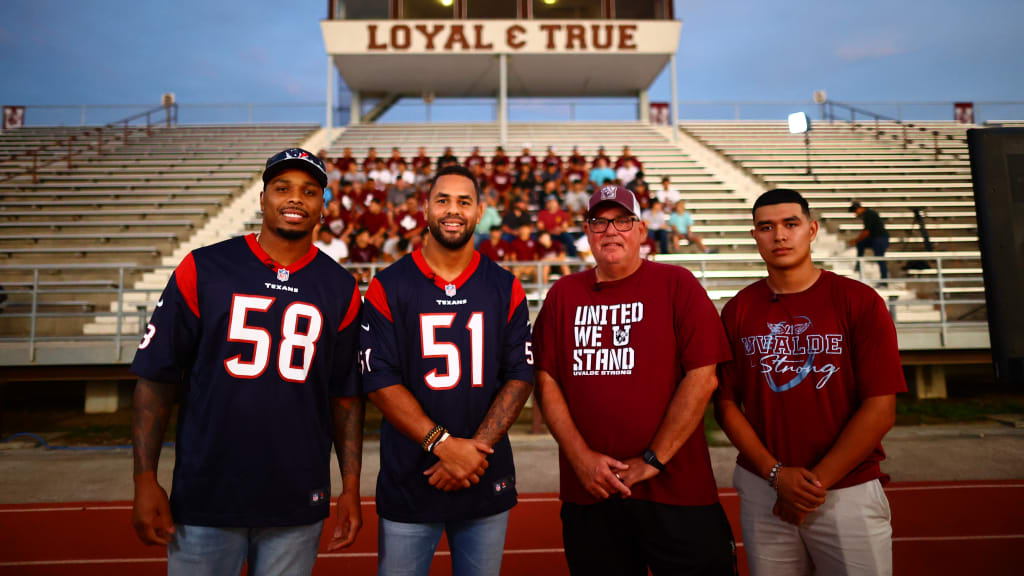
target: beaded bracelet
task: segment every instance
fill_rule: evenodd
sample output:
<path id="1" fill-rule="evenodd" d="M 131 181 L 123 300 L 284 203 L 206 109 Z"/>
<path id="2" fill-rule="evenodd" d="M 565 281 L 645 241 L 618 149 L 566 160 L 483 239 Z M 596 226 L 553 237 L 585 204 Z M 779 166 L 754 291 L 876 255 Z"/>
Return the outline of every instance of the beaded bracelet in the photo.
<path id="1" fill-rule="evenodd" d="M 777 462 L 772 468 L 769 474 L 768 481 L 771 487 L 778 491 L 778 487 L 779 475 L 783 466 L 781 462 Z"/>
<path id="2" fill-rule="evenodd" d="M 433 427 L 430 431 L 424 438 L 421 444 L 422 449 L 429 452 L 429 447 L 438 437 L 444 430 L 444 427 L 438 424 Z"/>

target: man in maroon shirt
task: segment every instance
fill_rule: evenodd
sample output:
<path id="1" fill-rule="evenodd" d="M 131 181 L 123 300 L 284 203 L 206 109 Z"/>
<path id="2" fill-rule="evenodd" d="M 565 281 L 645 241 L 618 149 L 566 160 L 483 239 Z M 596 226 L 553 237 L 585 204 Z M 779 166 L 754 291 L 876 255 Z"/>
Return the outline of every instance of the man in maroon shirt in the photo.
<path id="1" fill-rule="evenodd" d="M 734 545 L 730 525 L 719 502 L 703 427 L 703 414 L 716 385 L 715 365 L 730 358 L 728 343 L 713 304 L 692 274 L 684 268 L 640 259 L 639 245 L 648 236 L 632 191 L 611 185 L 598 188 L 590 198 L 585 229 L 597 267 L 562 278 L 548 292 L 534 329 L 538 393 L 546 423 L 559 444 L 561 513 L 566 557 L 572 574 L 646 575 L 648 568 L 655 574 L 734 574 Z"/>
<path id="2" fill-rule="evenodd" d="M 471 153 L 465 160 L 464 165 L 471 170 L 478 166 L 482 169 L 486 164 L 486 160 L 480 153 L 479 147 L 474 146 Z"/>
<path id="3" fill-rule="evenodd" d="M 388 215 L 382 209 L 382 199 L 377 195 L 373 195 L 369 200 L 367 211 L 363 212 L 359 219 L 359 225 L 369 233 L 369 242 L 378 248 L 382 245 L 388 231 L 389 223 Z"/>
<path id="4" fill-rule="evenodd" d="M 513 259 L 518 262 L 524 262 L 535 261 L 539 259 L 539 250 L 537 242 L 532 236 L 533 228 L 529 223 L 523 223 L 516 228 L 516 236 L 509 244 Z M 518 266 L 513 269 L 514 274 L 523 282 L 533 281 L 537 280 L 537 268 L 534 264 L 533 265 Z"/>
<path id="5" fill-rule="evenodd" d="M 512 252 L 509 244 L 502 239 L 502 229 L 500 225 L 494 225 L 489 231 L 489 238 L 480 243 L 478 250 L 481 254 L 490 258 L 496 262 L 501 263 L 509 260 Z"/>
<path id="6" fill-rule="evenodd" d="M 375 148 L 372 147 L 368 148 L 367 157 L 363 160 L 362 164 L 362 168 L 364 173 L 369 173 L 370 171 L 375 169 L 377 161 L 379 160 Z"/>
<path id="7" fill-rule="evenodd" d="M 350 271 L 357 279 L 361 283 L 368 283 L 373 274 L 371 268 L 367 267 L 364 268 L 357 265 L 362 264 L 368 264 L 378 262 L 380 252 L 377 246 L 371 243 L 369 232 L 365 229 L 359 229 L 355 234 L 349 253 L 348 263 L 354 265 L 347 267 Z"/>
<path id="8" fill-rule="evenodd" d="M 802 574 L 892 574 L 892 535 L 888 502 L 881 486 L 886 479 L 878 464 L 885 456 L 880 442 L 895 420 L 895 394 L 906 390 L 893 323 L 883 300 L 871 287 L 813 266 L 810 248 L 818 230 L 805 199 L 796 190 L 778 189 L 763 193 L 753 205 L 753 235 L 769 276 L 746 287 L 724 307 L 722 316 L 735 359 L 720 366 L 721 386 L 716 395 L 716 418 L 740 453 L 733 480 L 741 499 L 741 522 L 752 576 Z"/>
<path id="9" fill-rule="evenodd" d="M 412 159 L 412 164 L 414 171 L 418 172 L 425 166 L 429 167 L 432 163 L 431 157 L 427 156 L 425 147 L 419 147 L 418 155 Z"/>

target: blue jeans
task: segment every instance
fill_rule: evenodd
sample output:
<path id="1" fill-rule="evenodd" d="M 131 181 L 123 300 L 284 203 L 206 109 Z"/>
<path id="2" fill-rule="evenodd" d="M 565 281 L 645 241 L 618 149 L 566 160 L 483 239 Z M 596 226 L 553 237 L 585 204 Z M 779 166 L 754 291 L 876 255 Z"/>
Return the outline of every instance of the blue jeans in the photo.
<path id="1" fill-rule="evenodd" d="M 174 536 L 168 548 L 168 576 L 206 576 L 239 575 L 244 561 L 248 560 L 248 572 L 251 576 L 282 575 L 308 576 L 311 572 L 316 559 L 323 521 L 300 526 L 254 528 L 212 527 L 176 524 Z"/>
<path id="2" fill-rule="evenodd" d="M 872 238 L 870 237 L 860 241 L 856 244 L 857 256 L 863 256 L 867 248 L 871 248 L 876 257 L 884 257 L 886 251 L 889 245 L 889 239 L 886 235 Z M 881 279 L 887 278 L 887 264 L 884 260 L 878 262 L 880 270 Z"/>
<path id="3" fill-rule="evenodd" d="M 447 532 L 452 559 L 452 576 L 499 576 L 509 512 L 505 511 L 496 515 L 465 521 L 441 523 L 404 523 L 391 521 L 383 518 L 379 519 L 379 553 L 378 576 L 425 576 L 429 573 L 432 560 L 443 532 Z"/>

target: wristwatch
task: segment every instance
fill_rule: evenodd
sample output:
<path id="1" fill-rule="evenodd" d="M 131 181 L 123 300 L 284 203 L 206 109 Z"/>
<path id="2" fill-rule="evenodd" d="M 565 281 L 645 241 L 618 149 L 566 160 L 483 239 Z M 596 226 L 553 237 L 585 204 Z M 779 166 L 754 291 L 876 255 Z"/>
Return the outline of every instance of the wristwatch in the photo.
<path id="1" fill-rule="evenodd" d="M 648 449 L 643 452 L 642 457 L 644 462 L 654 467 L 661 472 L 665 472 L 665 465 L 659 461 L 657 457 L 653 451 Z"/>

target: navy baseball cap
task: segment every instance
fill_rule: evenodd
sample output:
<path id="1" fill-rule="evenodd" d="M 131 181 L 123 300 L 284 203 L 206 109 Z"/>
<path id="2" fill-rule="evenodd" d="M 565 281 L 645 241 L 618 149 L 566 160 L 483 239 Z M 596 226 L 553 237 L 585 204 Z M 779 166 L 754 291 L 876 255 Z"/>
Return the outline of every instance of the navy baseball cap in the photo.
<path id="1" fill-rule="evenodd" d="M 591 215 L 597 206 L 605 202 L 612 202 L 618 204 L 633 214 L 639 217 L 641 210 L 636 198 L 632 191 L 622 186 L 610 185 L 606 185 L 596 190 L 590 198 L 588 208 L 587 217 Z"/>
<path id="2" fill-rule="evenodd" d="M 305 150 L 298 148 L 292 148 L 280 152 L 274 155 L 267 160 L 262 179 L 265 184 L 282 171 L 289 169 L 298 169 L 308 172 L 320 184 L 321 188 L 326 188 L 328 180 L 324 163 L 315 155 Z"/>

